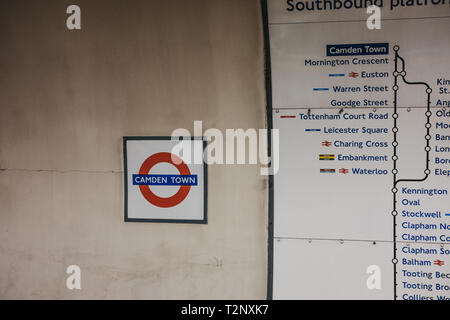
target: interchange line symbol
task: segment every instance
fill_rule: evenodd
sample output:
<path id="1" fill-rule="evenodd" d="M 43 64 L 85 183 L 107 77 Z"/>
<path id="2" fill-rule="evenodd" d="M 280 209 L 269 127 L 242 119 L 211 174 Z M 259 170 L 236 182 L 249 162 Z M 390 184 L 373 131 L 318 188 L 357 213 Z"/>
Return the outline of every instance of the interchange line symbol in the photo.
<path id="1" fill-rule="evenodd" d="M 394 123 L 392 131 L 393 131 L 394 137 L 392 144 L 393 148 L 393 154 L 392 158 L 393 162 L 393 185 L 392 189 L 393 197 L 393 209 L 392 213 L 393 219 L 393 236 L 394 252 L 392 261 L 394 270 L 394 300 L 397 300 L 397 265 L 398 261 L 397 256 L 397 236 L 396 232 L 397 220 L 397 194 L 398 190 L 397 186 L 399 183 L 412 182 L 423 182 L 429 177 L 430 173 L 429 165 L 430 163 L 430 150 L 431 152 L 430 141 L 431 137 L 430 132 L 431 125 L 430 120 L 432 114 L 431 111 L 431 95 L 432 89 L 426 82 L 413 82 L 406 80 L 405 61 L 398 53 L 400 47 L 396 44 L 393 48 L 395 55 L 395 70 L 393 74 L 395 79 L 393 88 L 394 92 L 394 111 L 393 115 Z M 425 138 L 426 144 L 424 149 L 426 153 L 425 169 L 423 178 L 408 179 L 404 178 L 401 179 L 397 178 L 398 174 L 397 163 L 398 159 L 398 155 L 397 151 L 398 145 L 397 135 L 399 130 L 398 127 L 398 101 L 399 79 L 401 79 L 407 85 L 426 86 L 425 92 L 427 95 L 427 108 L 425 113 L 426 119 L 425 127 L 427 132 Z"/>

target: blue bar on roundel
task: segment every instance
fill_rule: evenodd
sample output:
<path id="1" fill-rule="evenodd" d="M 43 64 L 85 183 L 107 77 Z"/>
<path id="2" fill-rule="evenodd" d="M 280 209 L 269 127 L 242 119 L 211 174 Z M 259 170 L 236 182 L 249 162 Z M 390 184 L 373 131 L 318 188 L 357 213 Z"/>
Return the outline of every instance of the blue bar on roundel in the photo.
<path id="1" fill-rule="evenodd" d="M 186 186 L 184 185 L 196 186 L 198 183 L 197 175 L 161 175 L 155 174 L 145 175 L 133 174 L 133 185 L 157 185 L 180 186 Z"/>

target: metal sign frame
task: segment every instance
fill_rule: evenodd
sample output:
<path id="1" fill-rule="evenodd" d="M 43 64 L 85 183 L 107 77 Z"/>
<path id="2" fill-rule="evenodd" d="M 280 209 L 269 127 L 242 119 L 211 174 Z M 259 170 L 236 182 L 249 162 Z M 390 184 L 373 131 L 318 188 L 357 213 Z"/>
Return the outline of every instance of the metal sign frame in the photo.
<path id="1" fill-rule="evenodd" d="M 128 217 L 128 179 L 127 156 L 127 141 L 142 140 L 166 140 L 170 141 L 174 138 L 170 136 L 124 136 L 123 139 L 124 175 L 124 222 L 145 222 L 168 223 L 176 223 L 199 224 L 207 224 L 207 188 L 208 190 L 207 181 L 207 165 L 205 161 L 202 162 L 203 174 L 203 183 L 204 187 L 203 194 L 203 219 L 170 219 L 148 218 L 132 218 Z M 206 141 L 204 137 L 178 137 L 179 140 L 199 140 L 203 141 L 203 156 L 205 155 Z"/>

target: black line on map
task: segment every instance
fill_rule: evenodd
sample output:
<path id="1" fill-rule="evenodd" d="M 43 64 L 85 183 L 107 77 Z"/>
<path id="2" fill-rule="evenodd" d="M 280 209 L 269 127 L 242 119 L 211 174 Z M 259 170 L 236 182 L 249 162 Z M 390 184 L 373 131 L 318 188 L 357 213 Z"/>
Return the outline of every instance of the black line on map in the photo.
<path id="1" fill-rule="evenodd" d="M 391 213 L 393 217 L 393 258 L 392 260 L 394 272 L 394 300 L 397 300 L 397 265 L 398 261 L 397 256 L 397 237 L 396 232 L 397 220 L 396 218 L 398 214 L 397 209 L 397 184 L 404 182 L 424 182 L 429 176 L 430 172 L 429 168 L 430 156 L 430 138 L 431 140 L 430 131 L 431 125 L 430 120 L 431 114 L 431 104 L 430 97 L 432 90 L 428 84 L 424 82 L 411 82 L 406 80 L 405 61 L 398 53 L 400 48 L 397 44 L 393 48 L 395 55 L 395 59 L 394 84 L 393 88 L 394 92 L 394 111 L 393 115 L 394 123 L 392 131 L 393 131 L 394 137 L 392 144 L 394 149 L 392 158 L 393 162 L 393 185 L 392 189 L 393 197 L 393 209 Z M 425 138 L 426 144 L 425 148 L 426 156 L 426 160 L 424 174 L 426 175 L 422 178 L 406 179 L 397 179 L 398 172 L 397 165 L 398 158 L 397 149 L 398 145 L 397 136 L 398 130 L 399 132 L 397 121 L 399 116 L 397 111 L 399 110 L 398 103 L 399 77 L 406 85 L 421 85 L 426 86 L 427 102 L 426 110 L 425 114 L 427 119 L 425 126 L 427 131 Z M 399 61 L 401 61 L 401 68 L 399 68 Z"/>

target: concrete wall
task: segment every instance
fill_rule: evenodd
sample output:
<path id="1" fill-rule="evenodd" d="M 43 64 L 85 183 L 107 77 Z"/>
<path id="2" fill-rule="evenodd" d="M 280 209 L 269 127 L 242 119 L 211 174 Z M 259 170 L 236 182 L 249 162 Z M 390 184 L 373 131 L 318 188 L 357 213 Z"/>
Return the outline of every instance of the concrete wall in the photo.
<path id="1" fill-rule="evenodd" d="M 174 128 L 193 128 L 193 120 L 203 120 L 203 128 L 265 128 L 265 114 L 262 29 L 259 0 L 157 0 L 33 1 L 9 0 L 1 3 L 0 14 L 0 298 L 53 298 L 62 299 L 119 298 L 154 299 L 177 298 L 266 298 L 267 244 L 267 182 L 256 165 L 240 166 L 213 165 L 209 167 L 208 225 L 123 223 L 123 174 L 122 135 L 170 135 Z M 82 31 L 69 31 L 66 27 L 66 7 L 73 3 L 80 5 L 82 12 Z M 82 272 L 82 290 L 66 289 L 66 267 L 72 264 L 80 265 Z"/>

